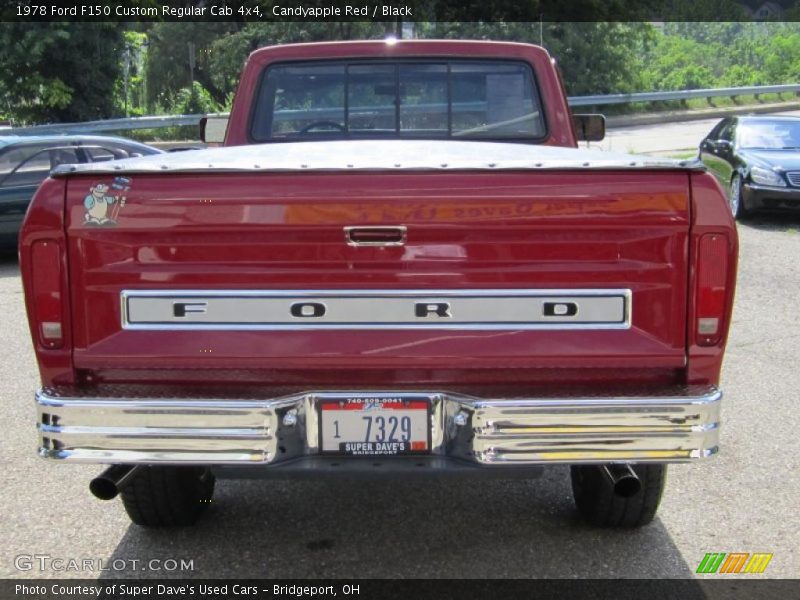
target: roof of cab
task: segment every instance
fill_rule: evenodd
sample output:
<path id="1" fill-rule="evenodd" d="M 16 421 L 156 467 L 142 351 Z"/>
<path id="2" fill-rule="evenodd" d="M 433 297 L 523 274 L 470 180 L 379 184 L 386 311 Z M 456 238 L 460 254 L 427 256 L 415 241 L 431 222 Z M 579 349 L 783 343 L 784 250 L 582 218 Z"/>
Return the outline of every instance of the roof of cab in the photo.
<path id="1" fill-rule="evenodd" d="M 392 37 L 380 40 L 330 41 L 276 45 L 259 48 L 251 53 L 249 59 L 258 62 L 277 57 L 289 60 L 296 60 L 350 56 L 363 58 L 372 57 L 413 56 L 448 56 L 452 58 L 476 58 L 469 50 L 476 50 L 478 55 L 483 56 L 496 50 L 496 56 L 504 58 L 515 58 L 523 54 L 540 54 L 549 58 L 547 50 L 541 46 L 519 42 L 476 40 L 399 40 Z"/>

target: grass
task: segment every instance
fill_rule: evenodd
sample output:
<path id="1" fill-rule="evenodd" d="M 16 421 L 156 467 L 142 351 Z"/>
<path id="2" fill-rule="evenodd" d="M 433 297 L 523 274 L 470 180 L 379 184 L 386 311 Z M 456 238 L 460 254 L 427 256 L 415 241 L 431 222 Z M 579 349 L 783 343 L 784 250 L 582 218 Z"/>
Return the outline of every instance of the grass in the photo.
<path id="1" fill-rule="evenodd" d="M 695 158 L 697 157 L 697 150 L 693 151 L 678 151 L 670 152 L 664 155 L 665 157 L 683 160 Z"/>

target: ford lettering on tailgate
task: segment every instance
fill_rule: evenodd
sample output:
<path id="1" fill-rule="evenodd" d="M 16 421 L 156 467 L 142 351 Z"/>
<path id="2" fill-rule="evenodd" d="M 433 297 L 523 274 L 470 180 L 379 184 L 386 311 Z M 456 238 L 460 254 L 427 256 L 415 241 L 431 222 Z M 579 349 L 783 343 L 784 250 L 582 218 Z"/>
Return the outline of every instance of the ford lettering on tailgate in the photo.
<path id="1" fill-rule="evenodd" d="M 394 329 L 427 327 L 461 329 L 553 329 L 627 329 L 630 325 L 631 311 L 630 290 L 528 290 L 382 290 L 350 291 L 346 290 L 306 291 L 128 291 L 122 292 L 123 326 L 127 329 L 298 329 L 316 328 L 363 329 Z"/>

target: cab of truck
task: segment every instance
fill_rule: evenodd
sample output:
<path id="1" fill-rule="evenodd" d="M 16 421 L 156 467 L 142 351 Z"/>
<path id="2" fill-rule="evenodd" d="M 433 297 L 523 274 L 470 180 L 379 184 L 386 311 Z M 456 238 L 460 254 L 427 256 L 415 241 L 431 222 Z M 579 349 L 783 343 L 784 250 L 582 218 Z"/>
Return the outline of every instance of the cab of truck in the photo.
<path id="1" fill-rule="evenodd" d="M 570 115 L 559 69 L 544 49 L 526 44 L 506 42 L 402 41 L 398 40 L 284 45 L 260 49 L 249 57 L 236 98 L 249 106 L 243 114 L 241 106 L 235 106 L 230 116 L 211 116 L 201 121 L 201 138 L 213 144 L 237 145 L 276 142 L 351 139 L 447 139 L 511 141 L 574 147 L 577 140 L 598 141 L 604 137 L 605 125 L 602 115 Z"/>

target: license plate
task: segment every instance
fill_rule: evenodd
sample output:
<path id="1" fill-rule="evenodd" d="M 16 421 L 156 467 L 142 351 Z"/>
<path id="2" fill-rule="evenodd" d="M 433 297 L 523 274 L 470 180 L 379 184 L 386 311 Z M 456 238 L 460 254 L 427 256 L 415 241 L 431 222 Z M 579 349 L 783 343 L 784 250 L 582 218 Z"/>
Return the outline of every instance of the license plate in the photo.
<path id="1" fill-rule="evenodd" d="M 431 402 L 429 397 L 424 395 L 380 396 L 342 396 L 332 397 L 317 397 L 317 403 L 320 414 L 320 448 L 323 453 L 333 453 L 357 456 L 387 456 L 426 453 L 430 451 L 430 412 Z"/>

